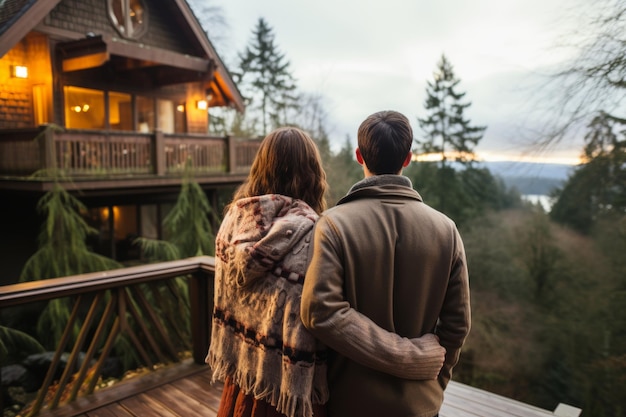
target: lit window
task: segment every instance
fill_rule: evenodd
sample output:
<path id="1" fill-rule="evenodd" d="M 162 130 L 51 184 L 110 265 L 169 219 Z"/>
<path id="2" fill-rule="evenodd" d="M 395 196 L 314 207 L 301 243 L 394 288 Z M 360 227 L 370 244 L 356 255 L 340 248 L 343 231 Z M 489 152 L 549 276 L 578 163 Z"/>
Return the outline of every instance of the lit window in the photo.
<path id="1" fill-rule="evenodd" d="M 113 24 L 117 30 L 123 37 L 130 38 L 137 38 L 144 34 L 147 28 L 147 15 L 145 6 L 143 0 L 108 0 L 109 12 L 110 17 Z"/>
<path id="2" fill-rule="evenodd" d="M 133 119 L 131 95 L 117 92 L 109 92 L 109 125 L 111 130 L 120 130 L 133 131 Z"/>
<path id="3" fill-rule="evenodd" d="M 72 129 L 104 129 L 104 92 L 99 90 L 90 89 L 72 86 L 64 86 L 65 115 L 65 127 Z"/>
<path id="4" fill-rule="evenodd" d="M 153 132 L 155 127 L 155 100 L 147 97 L 137 96 L 136 99 L 136 107 L 138 118 L 138 124 L 136 130 L 140 132 L 145 133 Z"/>
<path id="5" fill-rule="evenodd" d="M 158 126 L 161 131 L 165 133 L 174 133 L 175 129 L 175 117 L 174 104 L 171 100 L 159 99 L 157 101 L 157 116 Z"/>

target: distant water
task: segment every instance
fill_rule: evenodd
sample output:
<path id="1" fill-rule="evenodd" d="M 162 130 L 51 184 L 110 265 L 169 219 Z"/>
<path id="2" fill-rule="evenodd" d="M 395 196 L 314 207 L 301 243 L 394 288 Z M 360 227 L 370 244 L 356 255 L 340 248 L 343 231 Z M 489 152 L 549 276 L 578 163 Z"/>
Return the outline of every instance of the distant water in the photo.
<path id="1" fill-rule="evenodd" d="M 488 161 L 479 163 L 490 171 L 494 175 L 505 177 L 521 177 L 543 179 L 547 178 L 564 181 L 566 180 L 576 167 L 571 165 L 548 163 L 525 162 L 509 161 Z"/>
<path id="2" fill-rule="evenodd" d="M 546 212 L 550 212 L 552 207 L 555 202 L 553 198 L 547 195 L 531 194 L 525 194 L 521 196 L 524 201 L 530 202 L 534 204 L 540 204 Z"/>

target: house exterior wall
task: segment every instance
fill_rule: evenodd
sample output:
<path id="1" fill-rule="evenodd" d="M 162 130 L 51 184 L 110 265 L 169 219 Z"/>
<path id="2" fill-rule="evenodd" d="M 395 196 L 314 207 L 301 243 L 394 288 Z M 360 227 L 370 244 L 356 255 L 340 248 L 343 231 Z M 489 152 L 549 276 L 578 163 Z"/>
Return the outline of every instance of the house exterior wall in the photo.
<path id="1" fill-rule="evenodd" d="M 34 127 L 37 121 L 44 123 L 50 120 L 51 100 L 51 72 L 49 48 L 46 36 L 33 32 L 28 35 L 0 59 L 0 128 L 6 129 L 17 128 Z M 28 78 L 24 79 L 12 77 L 12 69 L 13 65 L 24 65 L 28 67 Z M 38 95 L 38 106 L 34 109 L 34 94 Z M 39 116 L 35 117 L 35 111 L 39 112 Z"/>
<path id="2" fill-rule="evenodd" d="M 144 0 L 148 14 L 148 31 L 138 39 L 125 41 L 127 54 L 114 55 L 103 65 L 72 71 L 62 72 L 63 51 L 58 44 L 82 39 L 90 32 L 105 37 L 122 38 L 110 19 L 107 5 L 109 0 L 61 0 L 40 23 L 26 22 L 34 29 L 0 59 L 0 140 L 18 149 L 12 153 L 0 151 L 5 158 L 28 159 L 20 146 L 24 143 L 35 150 L 31 172 L 42 167 L 56 167 L 53 157 L 53 135 L 37 135 L 44 129 L 33 129 L 40 123 L 54 123 L 65 127 L 65 86 L 101 91 L 106 98 L 103 107 L 110 113 L 109 99 L 117 93 L 132 95 L 133 129 L 143 133 L 111 130 L 110 116 L 104 128 L 67 129 L 81 140 L 75 140 L 68 155 L 78 155 L 81 161 L 102 142 L 101 137 L 111 145 L 101 155 L 123 155 L 127 148 L 113 147 L 119 143 L 142 143 L 147 135 L 138 126 L 139 101 L 153 99 L 158 110 L 160 104 L 169 105 L 168 100 L 174 104 L 177 112 L 184 103 L 184 114 L 176 113 L 176 130 L 181 117 L 189 136 L 177 130 L 169 143 L 166 134 L 150 132 L 155 157 L 150 162 L 164 167 L 154 175 L 142 171 L 140 175 L 94 176 L 95 191 L 82 176 L 75 184 L 81 190 L 81 200 L 90 209 L 123 207 L 138 224 L 124 223 L 122 230 L 111 225 L 112 235 L 123 233 L 123 239 L 131 232 L 153 237 L 154 233 L 146 233 L 150 226 L 158 230 L 162 216 L 174 202 L 180 182 L 178 174 L 165 171 L 166 152 L 174 141 L 180 149 L 185 146 L 196 147 L 200 141 L 217 142 L 216 138 L 208 138 L 208 112 L 195 107 L 198 100 L 206 100 L 206 88 L 212 74 L 207 71 L 203 81 L 176 65 L 167 65 L 172 60 L 164 59 L 165 74 L 174 74 L 160 84 L 150 78 L 151 70 L 159 70 L 158 65 L 133 57 L 129 50 L 145 46 L 206 58 L 206 51 L 175 1 Z M 37 237 L 41 221 L 35 209 L 37 202 L 46 189 L 46 182 L 31 181 L 37 190 L 0 188 L 0 200 L 12 202 L 0 209 L 0 252 L 5 254 L 5 284 L 15 282 L 25 262 L 37 249 Z M 242 172 L 235 169 L 220 175 L 203 177 L 203 188 L 214 197 L 217 189 L 233 186 L 228 176 L 237 177 L 236 182 L 242 182 Z M 30 76 L 26 79 L 11 78 L 12 65 L 27 65 Z M 117 249 L 120 238 L 109 238 L 108 247 Z M 116 182 L 133 182 L 133 186 L 117 187 Z M 32 132 L 41 139 L 35 142 L 26 137 Z M 159 215 L 148 218 L 143 214 L 157 210 Z M 224 169 L 237 166 L 224 161 Z M 221 162 L 225 154 L 215 151 Z M 171 80 L 176 83 L 159 87 Z M 118 68 L 132 72 L 132 77 Z M 84 190 L 90 193 L 89 198 L 82 194 Z M 122 139 L 113 137 L 119 132 Z M 162 56 L 172 56 L 161 51 Z M 211 200 L 217 204 L 216 196 Z"/>
<path id="3" fill-rule="evenodd" d="M 208 114 L 206 110 L 200 110 L 196 108 L 196 101 L 206 99 L 206 95 L 204 87 L 199 83 L 194 83 L 187 85 L 187 98 L 188 96 L 187 106 L 188 110 L 186 115 L 188 132 L 193 133 L 204 134 L 208 134 Z"/>

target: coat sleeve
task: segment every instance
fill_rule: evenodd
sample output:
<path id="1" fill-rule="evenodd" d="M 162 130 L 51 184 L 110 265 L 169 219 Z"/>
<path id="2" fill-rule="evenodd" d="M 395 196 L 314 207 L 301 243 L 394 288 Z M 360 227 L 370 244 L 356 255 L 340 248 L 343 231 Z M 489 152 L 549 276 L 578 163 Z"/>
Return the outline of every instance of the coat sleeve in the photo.
<path id="1" fill-rule="evenodd" d="M 435 332 L 440 339 L 440 344 L 446 348 L 446 359 L 439 378 L 440 385 L 445 389 L 451 377 L 452 369 L 458 362 L 461 348 L 470 330 L 471 320 L 469 278 L 464 245 L 458 232 L 454 226 L 453 234 L 454 249 L 448 286 Z"/>
<path id="2" fill-rule="evenodd" d="M 444 350 L 433 335 L 425 335 L 420 338 L 409 339 L 381 328 L 368 318 L 351 307 L 344 297 L 343 290 L 343 271 L 340 240 L 331 222 L 324 215 L 315 226 L 313 242 L 310 248 L 310 263 L 305 277 L 302 297 L 301 314 L 304 325 L 318 338 L 328 346 L 343 355 L 364 366 L 402 378 L 418 380 L 435 378 L 441 368 Z"/>

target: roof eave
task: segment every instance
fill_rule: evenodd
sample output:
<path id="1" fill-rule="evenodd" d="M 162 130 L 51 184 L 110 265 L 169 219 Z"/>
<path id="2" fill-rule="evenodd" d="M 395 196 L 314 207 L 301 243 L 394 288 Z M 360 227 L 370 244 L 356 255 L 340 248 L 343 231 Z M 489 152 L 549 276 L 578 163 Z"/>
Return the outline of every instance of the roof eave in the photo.
<path id="1" fill-rule="evenodd" d="M 7 28 L 0 35 L 0 59 L 30 32 L 36 26 L 41 22 L 61 0 L 34 0 L 26 4 L 20 13 L 16 14 L 17 19 L 13 19 L 7 23 Z"/>
<path id="2" fill-rule="evenodd" d="M 239 111 L 243 112 L 245 108 L 243 98 L 226 67 L 208 38 L 206 33 L 198 21 L 194 14 L 185 0 L 175 0 L 189 25 L 207 55 L 215 61 L 216 67 L 215 71 L 220 75 L 215 80 L 220 84 L 221 90 L 225 92 L 232 106 Z"/>

